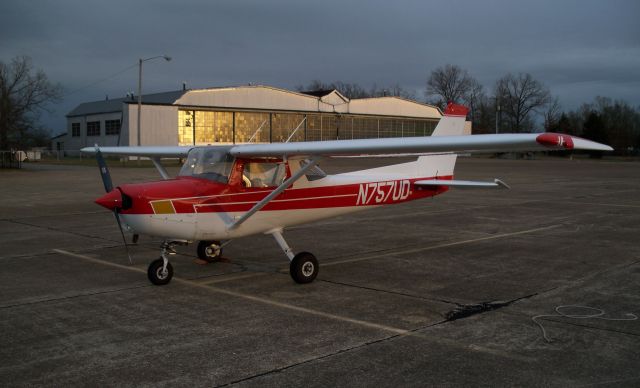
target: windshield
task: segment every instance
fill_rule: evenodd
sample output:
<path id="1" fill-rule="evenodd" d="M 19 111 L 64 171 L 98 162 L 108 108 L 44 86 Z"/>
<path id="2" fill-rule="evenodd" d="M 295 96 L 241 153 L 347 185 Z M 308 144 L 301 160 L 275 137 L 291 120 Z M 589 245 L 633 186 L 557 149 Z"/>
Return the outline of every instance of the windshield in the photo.
<path id="1" fill-rule="evenodd" d="M 189 176 L 206 179 L 223 183 L 228 183 L 229 176 L 231 171 L 234 160 L 232 156 L 228 154 L 226 148 L 225 150 L 202 147 L 192 149 L 188 154 L 187 159 L 180 171 L 179 176 Z"/>

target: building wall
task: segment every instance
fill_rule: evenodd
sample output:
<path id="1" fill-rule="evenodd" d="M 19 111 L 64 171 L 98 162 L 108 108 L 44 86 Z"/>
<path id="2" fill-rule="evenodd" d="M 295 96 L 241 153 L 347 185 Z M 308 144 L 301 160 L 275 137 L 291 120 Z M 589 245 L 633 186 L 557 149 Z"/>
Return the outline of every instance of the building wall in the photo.
<path id="1" fill-rule="evenodd" d="M 95 144 L 102 146 L 113 146 L 124 145 L 118 143 L 119 135 L 106 135 L 106 130 L 105 121 L 110 120 L 122 120 L 122 112 L 112 112 L 114 113 L 93 114 L 93 115 L 70 117 L 67 120 L 67 134 L 63 141 L 65 150 L 70 151 L 78 150 L 84 147 L 91 146 Z M 100 122 L 100 136 L 87 136 L 87 122 Z M 80 136 L 73 136 L 72 123 L 80 123 Z"/>
<path id="2" fill-rule="evenodd" d="M 142 127 L 141 138 L 141 145 L 145 146 L 160 145 L 178 145 L 178 109 L 176 106 L 156 105 L 148 105 L 142 104 L 141 127 Z M 126 129 L 122 139 L 127 139 L 128 144 L 120 144 L 133 146 L 138 145 L 137 130 L 137 114 L 138 108 L 137 104 L 124 104 L 124 123 L 126 123 Z"/>
<path id="3" fill-rule="evenodd" d="M 207 89 L 186 91 L 178 100 L 164 101 L 163 105 L 143 104 L 142 113 L 141 145 L 213 144 L 218 143 L 264 142 L 293 141 L 302 141 L 392 137 L 429 136 L 442 115 L 436 107 L 396 97 L 384 97 L 349 100 L 335 91 L 320 98 L 286 90 L 265 86 L 242 86 L 240 87 Z M 67 121 L 67 136 L 64 141 L 65 149 L 74 150 L 97 143 L 104 146 L 134 146 L 138 144 L 137 115 L 137 103 L 122 102 L 122 112 L 71 117 Z M 122 119 L 120 135 L 105 135 L 105 120 Z M 101 136 L 87 136 L 87 121 L 101 121 Z M 81 136 L 73 137 L 72 125 L 75 121 L 81 124 Z"/>

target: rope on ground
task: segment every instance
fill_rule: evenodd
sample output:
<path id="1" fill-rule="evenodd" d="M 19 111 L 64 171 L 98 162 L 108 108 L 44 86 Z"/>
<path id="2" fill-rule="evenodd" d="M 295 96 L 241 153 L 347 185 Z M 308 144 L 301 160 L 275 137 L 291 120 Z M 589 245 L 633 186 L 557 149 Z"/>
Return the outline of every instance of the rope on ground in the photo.
<path id="1" fill-rule="evenodd" d="M 543 325 L 537 320 L 546 317 L 561 317 L 575 319 L 598 319 L 612 321 L 630 321 L 637 320 L 638 316 L 632 313 L 627 313 L 624 315 L 628 318 L 608 318 L 603 316 L 607 313 L 602 309 L 587 306 L 575 305 L 560 305 L 555 308 L 556 314 L 543 314 L 532 317 L 532 321 L 540 327 L 544 338 L 548 343 L 553 341 L 547 336 L 547 333 Z M 571 314 L 561 311 L 567 309 L 580 309 L 587 310 L 582 314 Z"/>

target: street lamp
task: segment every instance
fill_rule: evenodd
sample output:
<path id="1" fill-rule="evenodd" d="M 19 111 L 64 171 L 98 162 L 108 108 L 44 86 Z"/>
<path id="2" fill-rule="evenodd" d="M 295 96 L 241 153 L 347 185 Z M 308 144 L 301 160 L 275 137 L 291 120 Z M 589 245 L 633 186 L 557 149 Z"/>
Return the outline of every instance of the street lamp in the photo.
<path id="1" fill-rule="evenodd" d="M 161 56 L 156 56 L 144 59 L 140 58 L 139 61 L 139 68 L 138 91 L 138 100 L 137 123 L 137 145 L 140 146 L 141 144 L 141 114 L 142 96 L 141 91 L 142 93 L 142 62 L 148 61 L 159 58 L 163 58 L 167 61 L 171 61 L 171 57 L 164 55 L 159 55 Z"/>

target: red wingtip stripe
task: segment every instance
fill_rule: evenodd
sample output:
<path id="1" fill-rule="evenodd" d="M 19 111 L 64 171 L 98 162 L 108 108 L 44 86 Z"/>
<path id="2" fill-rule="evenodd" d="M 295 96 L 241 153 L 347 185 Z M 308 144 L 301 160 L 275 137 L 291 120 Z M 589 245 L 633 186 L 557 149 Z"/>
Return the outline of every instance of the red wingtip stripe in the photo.
<path id="1" fill-rule="evenodd" d="M 573 149 L 574 145 L 572 137 L 568 135 L 553 133 L 544 133 L 536 137 L 536 141 L 540 144 L 547 147 L 556 148 Z"/>
<path id="2" fill-rule="evenodd" d="M 466 116 L 468 112 L 468 108 L 462 105 L 454 104 L 453 102 L 449 102 L 445 111 L 444 114 L 448 116 Z"/>

